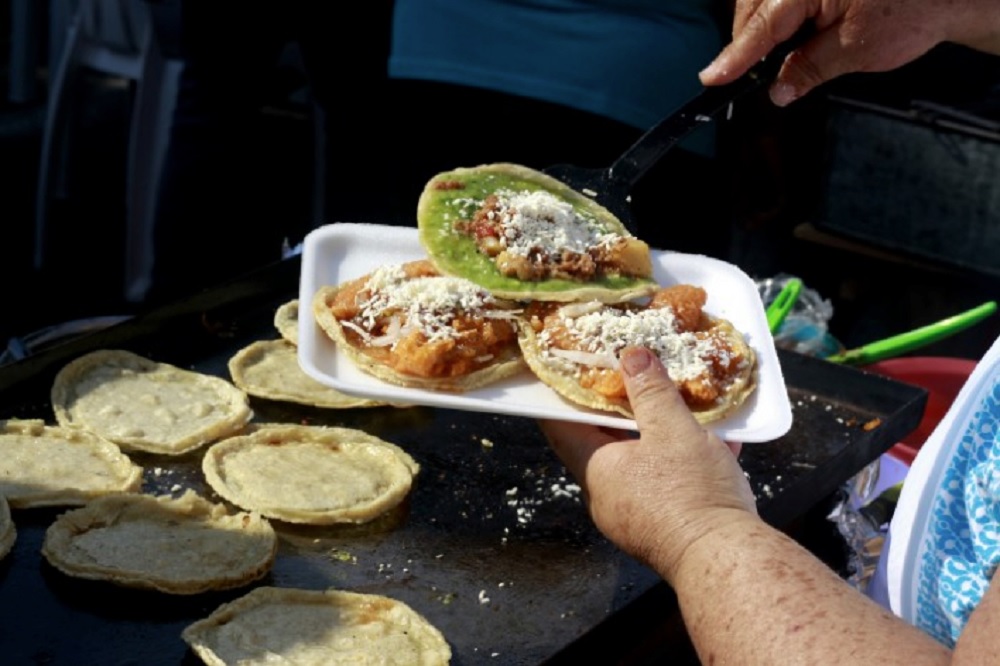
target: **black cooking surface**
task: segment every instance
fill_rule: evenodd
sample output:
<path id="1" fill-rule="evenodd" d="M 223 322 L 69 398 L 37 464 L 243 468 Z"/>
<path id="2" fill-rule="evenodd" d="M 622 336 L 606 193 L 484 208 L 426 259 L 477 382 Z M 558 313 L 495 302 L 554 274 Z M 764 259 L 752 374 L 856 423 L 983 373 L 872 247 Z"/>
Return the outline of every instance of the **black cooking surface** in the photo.
<path id="1" fill-rule="evenodd" d="M 407 602 L 438 627 L 453 647 L 453 664 L 554 664 L 573 647 L 593 640 L 611 627 L 623 646 L 632 639 L 615 620 L 629 616 L 643 599 L 665 587 L 652 572 L 616 550 L 593 528 L 576 487 L 546 445 L 532 419 L 420 407 L 325 410 L 254 399 L 255 419 L 359 428 L 404 447 L 423 467 L 408 502 L 370 526 L 314 527 L 274 524 L 281 540 L 276 565 L 260 584 L 318 589 L 329 587 L 389 595 Z M 104 583 L 71 578 L 53 569 L 39 553 L 46 528 L 63 509 L 14 510 L 18 538 L 13 550 L 0 564 L 0 661 L 5 664 L 168 665 L 201 663 L 180 639 L 181 629 L 251 588 L 185 597 L 123 589 Z M 792 431 L 776 442 L 745 445 L 741 460 L 757 495 L 763 517 L 781 527 L 798 518 L 917 425 L 927 395 L 922 389 L 791 353 L 779 353 L 795 415 Z M 54 373 L 77 355 L 99 348 L 124 348 L 157 360 L 228 378 L 226 363 L 237 350 L 255 340 L 278 338 L 271 321 L 278 305 L 296 296 L 299 262 L 293 258 L 241 280 L 0 369 L 0 418 L 42 418 L 53 423 L 48 393 Z M 133 459 L 144 468 L 144 492 L 177 494 L 190 487 L 218 502 L 199 471 L 201 450 L 179 458 L 134 454 Z M 629 623 L 634 632 L 645 625 Z"/>

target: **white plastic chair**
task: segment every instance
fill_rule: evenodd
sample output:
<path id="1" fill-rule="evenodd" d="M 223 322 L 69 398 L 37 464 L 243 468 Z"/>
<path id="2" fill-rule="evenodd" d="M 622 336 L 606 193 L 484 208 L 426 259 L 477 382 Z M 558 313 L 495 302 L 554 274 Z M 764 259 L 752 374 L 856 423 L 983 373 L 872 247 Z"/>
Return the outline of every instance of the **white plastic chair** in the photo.
<path id="1" fill-rule="evenodd" d="M 177 97 L 183 61 L 167 57 L 161 50 L 151 8 L 146 0 L 53 0 L 52 16 L 72 16 L 60 36 L 58 24 L 54 23 L 50 53 L 58 54 L 58 61 L 50 64 L 49 97 L 43 137 L 37 193 L 34 264 L 38 270 L 43 267 L 51 238 L 48 228 L 50 199 L 67 197 L 65 183 L 72 112 L 75 108 L 72 92 L 87 69 L 113 77 L 124 78 L 135 82 L 135 94 L 131 114 L 127 161 L 125 265 L 124 297 L 131 302 L 142 302 L 151 286 L 153 259 L 153 234 L 157 194 L 168 142 L 170 124 Z"/>

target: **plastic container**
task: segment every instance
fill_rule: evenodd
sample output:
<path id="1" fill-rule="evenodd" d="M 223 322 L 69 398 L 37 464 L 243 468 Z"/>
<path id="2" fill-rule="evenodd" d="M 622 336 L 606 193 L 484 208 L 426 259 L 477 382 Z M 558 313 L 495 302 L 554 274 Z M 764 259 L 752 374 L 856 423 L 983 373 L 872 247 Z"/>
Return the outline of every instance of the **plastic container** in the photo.
<path id="1" fill-rule="evenodd" d="M 924 414 L 916 429 L 890 449 L 889 454 L 908 465 L 912 463 L 914 456 L 943 417 L 975 367 L 976 360 L 950 357 L 901 357 L 881 361 L 865 366 L 865 370 L 925 388 L 929 393 Z"/>

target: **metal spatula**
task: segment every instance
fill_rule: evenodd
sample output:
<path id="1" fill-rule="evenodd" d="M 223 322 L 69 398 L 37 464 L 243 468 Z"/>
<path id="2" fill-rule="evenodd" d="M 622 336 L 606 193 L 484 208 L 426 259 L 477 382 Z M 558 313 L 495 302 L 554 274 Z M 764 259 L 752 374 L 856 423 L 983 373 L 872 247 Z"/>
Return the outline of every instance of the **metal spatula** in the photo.
<path id="1" fill-rule="evenodd" d="M 609 167 L 598 169 L 562 164 L 545 168 L 544 172 L 592 198 L 616 215 L 631 232 L 637 235 L 637 230 L 631 215 L 629 200 L 631 190 L 636 183 L 662 156 L 683 138 L 703 124 L 712 120 L 738 98 L 773 81 L 787 55 L 804 42 L 811 30 L 802 30 L 790 39 L 777 47 L 765 58 L 739 78 L 728 84 L 705 88 L 697 95 L 645 133 Z"/>

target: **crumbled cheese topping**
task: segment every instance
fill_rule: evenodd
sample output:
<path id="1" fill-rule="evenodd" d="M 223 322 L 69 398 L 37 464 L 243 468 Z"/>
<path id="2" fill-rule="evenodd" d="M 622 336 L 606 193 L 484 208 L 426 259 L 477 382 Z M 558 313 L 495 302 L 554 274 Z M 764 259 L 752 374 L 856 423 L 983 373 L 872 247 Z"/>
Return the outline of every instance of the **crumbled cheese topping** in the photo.
<path id="1" fill-rule="evenodd" d="M 492 316 L 486 309 L 497 302 L 489 292 L 464 279 L 444 276 L 408 277 L 400 265 L 389 265 L 375 270 L 358 293 L 358 314 L 347 325 L 370 341 L 378 323 L 388 317 L 396 322 L 390 325 L 392 340 L 386 341 L 393 344 L 416 328 L 430 341 L 458 338 L 459 334 L 453 325 L 456 313 L 463 312 L 476 316 Z"/>
<path id="2" fill-rule="evenodd" d="M 653 308 L 641 310 L 625 310 L 608 306 L 596 306 L 584 309 L 577 306 L 561 308 L 557 313 L 560 326 L 564 328 L 573 342 L 573 348 L 585 353 L 575 358 L 572 353 L 562 353 L 554 347 L 551 331 L 545 328 L 538 337 L 542 350 L 551 361 L 572 366 L 579 364 L 609 367 L 616 364 L 618 353 L 627 346 L 643 346 L 658 354 L 673 381 L 686 381 L 708 373 L 710 358 L 728 352 L 709 336 L 698 336 L 692 332 L 678 332 L 673 312 L 668 308 Z"/>
<path id="3" fill-rule="evenodd" d="M 495 192 L 499 210 L 490 212 L 489 217 L 501 227 L 500 242 L 509 254 L 519 256 L 546 254 L 558 256 L 565 252 L 583 254 L 596 247 L 603 246 L 610 247 L 621 238 L 620 234 L 606 231 L 595 217 L 579 213 L 571 204 L 544 190 L 537 191 L 500 189 Z"/>
<path id="4" fill-rule="evenodd" d="M 496 193 L 500 209 L 499 222 L 503 230 L 501 242 L 510 254 L 526 256 L 541 249 L 557 254 L 567 251 L 577 253 L 585 253 L 591 248 L 603 245 L 610 246 L 621 236 L 606 232 L 593 217 L 583 216 L 569 203 L 546 191 L 520 191 L 501 190 Z"/>

